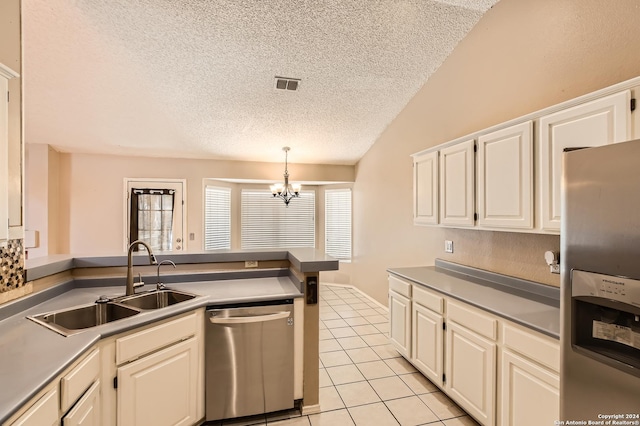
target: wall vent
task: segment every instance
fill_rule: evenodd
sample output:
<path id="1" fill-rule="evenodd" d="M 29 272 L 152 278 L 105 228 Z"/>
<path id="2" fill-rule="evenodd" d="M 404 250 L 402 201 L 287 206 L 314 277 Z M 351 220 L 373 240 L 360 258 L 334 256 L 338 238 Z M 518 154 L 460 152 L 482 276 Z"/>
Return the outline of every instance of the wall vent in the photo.
<path id="1" fill-rule="evenodd" d="M 275 76 L 275 89 L 277 90 L 298 91 L 301 79 L 282 77 Z"/>

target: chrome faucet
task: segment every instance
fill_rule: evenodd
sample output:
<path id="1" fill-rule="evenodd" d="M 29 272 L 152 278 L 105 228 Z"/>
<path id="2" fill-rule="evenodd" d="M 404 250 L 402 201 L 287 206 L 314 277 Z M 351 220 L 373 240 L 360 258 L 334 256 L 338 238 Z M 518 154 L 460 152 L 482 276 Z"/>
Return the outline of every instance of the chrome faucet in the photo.
<path id="1" fill-rule="evenodd" d="M 134 288 L 133 267 L 132 263 L 133 251 L 134 247 L 140 244 L 144 246 L 147 249 L 149 257 L 149 261 L 151 265 L 156 265 L 157 261 L 150 247 L 145 242 L 140 240 L 136 240 L 129 245 L 128 252 L 128 263 L 127 267 L 126 290 L 126 295 L 133 295 L 135 292 Z"/>
<path id="2" fill-rule="evenodd" d="M 157 273 L 156 288 L 158 291 L 165 288 L 163 283 L 160 280 L 160 267 L 164 264 L 168 264 L 172 265 L 175 270 L 176 266 L 174 262 L 170 260 L 164 260 L 159 263 L 158 264 L 157 269 Z"/>

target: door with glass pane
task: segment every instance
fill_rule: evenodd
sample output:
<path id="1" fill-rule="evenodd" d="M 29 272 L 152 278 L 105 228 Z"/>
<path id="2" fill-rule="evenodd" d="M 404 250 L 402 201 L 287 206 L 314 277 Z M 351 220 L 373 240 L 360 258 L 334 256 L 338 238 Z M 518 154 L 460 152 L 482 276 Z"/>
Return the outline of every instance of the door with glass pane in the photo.
<path id="1" fill-rule="evenodd" d="M 126 248 L 132 241 L 141 240 L 147 243 L 156 252 L 184 251 L 187 247 L 184 238 L 185 226 L 184 197 L 186 182 L 182 180 L 134 180 L 126 179 L 126 213 L 125 244 Z M 144 250 L 144 246 L 139 246 L 133 250 Z"/>

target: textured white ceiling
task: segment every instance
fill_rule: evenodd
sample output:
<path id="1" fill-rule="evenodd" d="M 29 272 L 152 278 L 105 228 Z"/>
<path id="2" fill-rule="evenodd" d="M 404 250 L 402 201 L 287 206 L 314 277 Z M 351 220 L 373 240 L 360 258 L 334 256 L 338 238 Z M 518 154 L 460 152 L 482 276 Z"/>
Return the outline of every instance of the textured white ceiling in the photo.
<path id="1" fill-rule="evenodd" d="M 25 135 L 27 143 L 47 143 L 64 152 L 85 152 L 168 157 L 229 159 L 283 162 L 282 146 L 291 146 L 290 162 L 328 164 L 355 164 L 478 20 L 498 0 L 350 0 L 261 0 L 22 0 L 23 20 Z M 275 91 L 274 76 L 302 78 L 298 92 Z"/>

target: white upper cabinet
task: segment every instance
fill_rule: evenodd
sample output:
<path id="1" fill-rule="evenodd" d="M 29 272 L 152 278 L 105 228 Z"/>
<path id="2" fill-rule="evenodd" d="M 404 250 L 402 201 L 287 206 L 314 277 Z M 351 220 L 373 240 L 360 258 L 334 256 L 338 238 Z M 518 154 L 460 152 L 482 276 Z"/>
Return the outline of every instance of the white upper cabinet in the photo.
<path id="1" fill-rule="evenodd" d="M 539 160 L 541 223 L 543 231 L 560 232 L 561 196 L 562 154 L 565 148 L 578 147 L 590 147 L 625 141 L 630 138 L 630 106 L 631 93 L 629 89 L 621 92 L 551 114 L 540 118 L 539 145 Z"/>
<path id="2" fill-rule="evenodd" d="M 8 99 L 8 80 L 12 78 L 19 77 L 17 73 L 0 63 L 0 247 L 6 244 L 6 241 L 9 237 L 9 231 L 8 222 L 9 212 L 8 203 L 9 198 L 8 147 L 9 142 Z"/>
<path id="3" fill-rule="evenodd" d="M 412 155 L 414 167 L 413 224 L 422 224 L 504 231 L 559 234 L 560 230 L 562 162 L 562 155 L 566 148 L 586 148 L 621 142 L 640 137 L 640 115 L 632 113 L 632 100 L 640 91 L 640 76 L 633 79 L 494 126 Z"/>
<path id="4" fill-rule="evenodd" d="M 478 223 L 481 227 L 530 229 L 534 227 L 533 218 L 533 121 L 529 121 L 490 133 L 482 135 L 478 138 L 477 170 L 478 188 L 477 186 Z"/>
<path id="5" fill-rule="evenodd" d="M 414 186 L 414 205 L 413 212 L 414 224 L 424 224 L 429 225 L 438 223 L 438 151 L 417 154 L 413 156 L 414 166 L 413 172 Z"/>
<path id="6" fill-rule="evenodd" d="M 440 224 L 462 227 L 473 227 L 475 222 L 474 215 L 474 165 L 475 161 L 474 154 L 475 141 L 472 139 L 441 149 L 439 162 L 440 186 L 439 200 L 440 208 Z"/>

